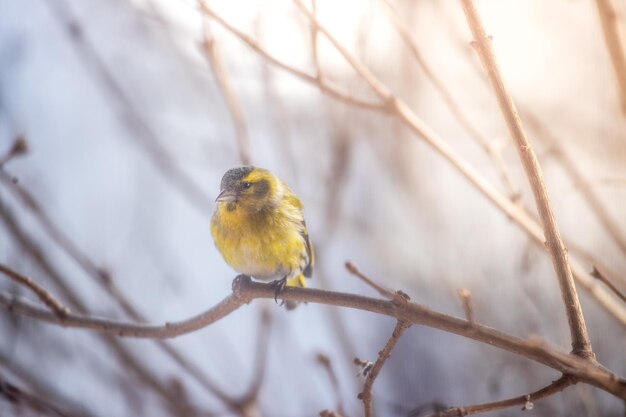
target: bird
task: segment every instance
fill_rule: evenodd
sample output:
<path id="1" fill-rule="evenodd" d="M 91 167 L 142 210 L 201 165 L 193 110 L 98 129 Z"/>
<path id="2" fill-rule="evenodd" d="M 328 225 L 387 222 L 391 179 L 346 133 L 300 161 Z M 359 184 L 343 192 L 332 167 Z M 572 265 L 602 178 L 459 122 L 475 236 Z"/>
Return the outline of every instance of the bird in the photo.
<path id="1" fill-rule="evenodd" d="M 306 279 L 312 276 L 314 256 L 303 211 L 304 206 L 300 200 L 291 190 L 286 183 L 266 169 L 250 166 L 240 166 L 228 170 L 223 176 L 220 186 L 220 192 L 216 199 L 216 205 L 211 222 L 211 231 L 215 245 L 228 265 L 240 273 L 259 280 L 270 281 L 275 287 L 275 301 L 286 286 L 307 287 Z M 284 304 L 288 310 L 294 309 L 298 303 L 288 302 Z"/>

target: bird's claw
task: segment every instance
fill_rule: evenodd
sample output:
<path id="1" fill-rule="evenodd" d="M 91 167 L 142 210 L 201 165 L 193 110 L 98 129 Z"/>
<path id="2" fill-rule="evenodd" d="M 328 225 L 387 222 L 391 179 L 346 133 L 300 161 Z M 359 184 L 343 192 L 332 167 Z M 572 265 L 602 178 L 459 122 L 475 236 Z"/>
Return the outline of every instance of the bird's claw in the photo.
<path id="1" fill-rule="evenodd" d="M 285 276 L 284 278 L 272 281 L 270 284 L 274 287 L 275 291 L 275 302 L 280 306 L 284 305 L 285 301 L 286 300 L 282 300 L 279 304 L 277 297 L 283 292 L 286 287 L 287 278 Z"/>

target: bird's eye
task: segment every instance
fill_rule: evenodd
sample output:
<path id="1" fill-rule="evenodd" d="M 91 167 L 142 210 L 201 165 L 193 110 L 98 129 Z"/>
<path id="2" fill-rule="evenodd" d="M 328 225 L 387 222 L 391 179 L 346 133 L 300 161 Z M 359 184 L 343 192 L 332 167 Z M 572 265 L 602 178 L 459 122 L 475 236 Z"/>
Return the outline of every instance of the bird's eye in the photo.
<path id="1" fill-rule="evenodd" d="M 244 189 L 249 189 L 252 185 L 252 183 L 250 182 L 245 182 L 242 184 Z"/>

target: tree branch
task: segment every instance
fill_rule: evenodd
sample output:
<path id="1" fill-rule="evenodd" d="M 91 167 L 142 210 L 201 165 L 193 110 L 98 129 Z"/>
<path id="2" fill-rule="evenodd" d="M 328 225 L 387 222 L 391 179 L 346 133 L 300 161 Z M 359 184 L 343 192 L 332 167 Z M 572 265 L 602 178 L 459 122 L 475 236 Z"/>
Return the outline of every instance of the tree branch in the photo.
<path id="1" fill-rule="evenodd" d="M 62 304 L 55 296 L 33 281 L 31 278 L 27 277 L 4 265 L 0 264 L 0 271 L 2 273 L 13 281 L 28 288 L 49 308 L 58 316 L 62 317 L 67 315 L 70 311 L 70 309 Z"/>
<path id="2" fill-rule="evenodd" d="M 359 278 L 363 281 L 368 285 L 377 291 L 380 295 L 389 299 L 392 299 L 396 296 L 393 292 L 387 289 L 362 273 L 352 262 L 348 261 L 345 264 L 345 268 L 352 274 Z"/>
<path id="3" fill-rule="evenodd" d="M 564 374 L 569 374 L 584 382 L 602 389 L 622 399 L 626 399 L 626 380 L 612 373 L 594 361 L 584 359 L 561 351 L 551 347 L 541 340 L 536 338 L 524 340 L 489 327 L 435 311 L 427 307 L 410 302 L 376 299 L 358 295 L 306 288 L 287 287 L 278 297 L 283 300 L 324 304 L 358 309 L 392 317 L 410 324 L 418 324 L 438 329 L 478 341 L 524 357 L 552 368 Z M 208 310 L 188 319 L 159 325 L 134 323 L 71 313 L 62 318 L 39 306 L 21 297 L 0 292 L 0 305 L 14 313 L 28 316 L 60 326 L 90 329 L 114 335 L 141 338 L 172 338 L 201 329 L 223 318 L 240 307 L 258 298 L 275 299 L 275 289 L 272 285 L 256 282 L 247 277 L 239 275 L 233 282 L 233 293 Z"/>
<path id="4" fill-rule="evenodd" d="M 474 308 L 471 296 L 471 292 L 466 288 L 462 288 L 458 290 L 459 299 L 461 299 L 465 315 L 470 324 L 474 324 L 475 320 L 474 319 Z"/>
<path id="5" fill-rule="evenodd" d="M 624 42 L 624 28 L 613 0 L 596 0 L 597 7 L 606 45 L 610 56 L 619 89 L 619 96 L 622 112 L 626 115 L 626 54 Z"/>
<path id="6" fill-rule="evenodd" d="M 11 147 L 4 155 L 0 156 L 0 169 L 7 163 L 14 158 L 26 154 L 28 151 L 28 146 L 26 140 L 21 135 L 16 138 Z"/>
<path id="7" fill-rule="evenodd" d="M 533 407 L 533 402 L 547 397 L 559 392 L 576 383 L 574 378 L 567 376 L 563 376 L 547 386 L 537 391 L 527 394 L 505 400 L 461 407 L 453 407 L 441 412 L 433 413 L 428 417 L 448 417 L 465 416 L 469 415 L 489 412 L 508 408 L 523 405 L 525 410 L 529 410 Z"/>
<path id="8" fill-rule="evenodd" d="M 252 38 L 228 23 L 220 16 L 204 1 L 200 0 L 199 3 L 203 13 L 210 17 L 223 27 L 249 46 L 260 55 L 267 60 L 267 62 L 286 71 L 296 77 L 304 81 L 317 86 L 320 90 L 337 99 L 355 106 L 368 109 L 384 111 L 387 104 L 371 101 L 367 101 L 353 96 L 329 84 L 326 80 L 297 69 L 277 59 L 264 49 Z"/>
<path id="9" fill-rule="evenodd" d="M 617 296 L 624 302 L 626 303 L 626 295 L 619 290 L 599 269 L 594 265 L 592 270 L 591 275 L 602 282 Z"/>
<path id="10" fill-rule="evenodd" d="M 553 265 L 557 275 L 570 329 L 572 348 L 573 352 L 583 357 L 593 358 L 593 353 L 584 318 L 569 265 L 567 251 L 562 240 L 553 212 L 538 160 L 527 138 L 515 106 L 502 78 L 500 70 L 492 48 L 490 39 L 487 35 L 472 0 L 462 0 L 463 9 L 469 26 L 473 35 L 476 49 L 490 80 L 511 135 L 517 147 L 519 155 L 530 183 L 544 231 L 547 247 L 552 259 Z"/>
<path id="11" fill-rule="evenodd" d="M 505 187 L 511 201 L 518 201 L 521 197 L 521 192 L 513 181 L 502 156 L 501 150 L 486 138 L 479 130 L 465 113 L 444 83 L 430 66 L 420 50 L 416 42 L 412 37 L 410 28 L 401 19 L 390 0 L 382 0 L 388 15 L 392 24 L 409 50 L 421 69 L 437 91 L 452 115 L 471 138 L 473 138 L 493 162 L 494 167 L 500 176 L 502 182 Z"/>
<path id="12" fill-rule="evenodd" d="M 327 374 L 330 382 L 332 391 L 336 397 L 336 408 L 339 415 L 344 414 L 344 408 L 342 399 L 340 386 L 338 377 L 332 365 L 331 359 L 325 354 L 320 352 L 316 356 L 317 363 L 318 363 L 323 367 Z"/>
<path id="13" fill-rule="evenodd" d="M 205 56 L 211 67 L 231 115 L 236 133 L 240 161 L 244 165 L 249 165 L 251 160 L 250 153 L 250 141 L 246 125 L 242 106 L 227 75 L 216 45 L 215 39 L 209 32 L 208 22 L 204 22 L 204 37 L 201 46 Z"/>
<path id="14" fill-rule="evenodd" d="M 368 373 L 364 385 L 363 390 L 357 397 L 363 401 L 365 417 L 372 417 L 373 413 L 372 404 L 372 389 L 375 381 L 386 361 L 390 356 L 393 349 L 403 334 L 411 325 L 401 320 L 398 320 L 391 336 L 383 348 L 379 353 L 376 361 L 371 369 Z"/>

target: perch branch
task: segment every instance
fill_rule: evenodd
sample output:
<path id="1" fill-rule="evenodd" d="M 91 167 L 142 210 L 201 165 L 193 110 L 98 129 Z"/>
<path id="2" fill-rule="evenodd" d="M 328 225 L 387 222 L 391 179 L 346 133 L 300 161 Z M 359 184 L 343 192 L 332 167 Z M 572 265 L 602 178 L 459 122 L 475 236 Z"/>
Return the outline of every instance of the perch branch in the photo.
<path id="1" fill-rule="evenodd" d="M 540 363 L 606 391 L 622 399 L 626 399 L 626 380 L 614 374 L 595 362 L 552 348 L 540 339 L 532 338 L 525 340 L 504 333 L 495 329 L 475 323 L 471 325 L 469 321 L 435 311 L 425 306 L 406 301 L 375 299 L 358 295 L 307 288 L 287 287 L 278 297 L 283 300 L 324 304 L 352 308 L 393 317 L 409 324 L 418 324 L 435 328 L 491 345 Z M 0 292 L 0 305 L 13 313 L 27 316 L 61 326 L 90 329 L 114 335 L 141 338 L 171 338 L 199 330 L 223 318 L 240 307 L 258 298 L 275 299 L 275 289 L 272 285 L 255 282 L 244 276 L 239 276 L 233 282 L 233 292 L 220 302 L 206 311 L 188 319 L 176 322 L 170 322 L 160 325 L 135 323 L 71 313 L 62 318 L 21 297 Z"/>

